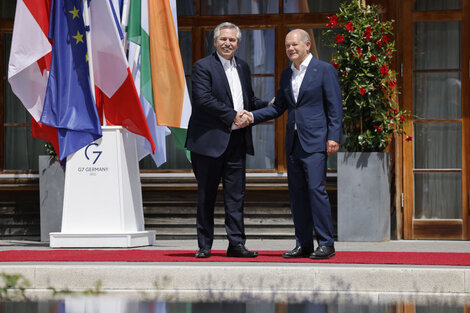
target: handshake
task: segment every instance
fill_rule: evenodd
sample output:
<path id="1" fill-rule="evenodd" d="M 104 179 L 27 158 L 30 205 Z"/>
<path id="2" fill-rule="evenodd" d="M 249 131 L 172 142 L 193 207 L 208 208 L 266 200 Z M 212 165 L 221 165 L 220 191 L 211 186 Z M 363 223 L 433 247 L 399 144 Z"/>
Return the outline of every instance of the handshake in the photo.
<path id="1" fill-rule="evenodd" d="M 238 112 L 233 122 L 233 124 L 239 128 L 244 128 L 248 126 L 253 123 L 253 115 L 249 112 L 245 110 L 243 110 Z"/>

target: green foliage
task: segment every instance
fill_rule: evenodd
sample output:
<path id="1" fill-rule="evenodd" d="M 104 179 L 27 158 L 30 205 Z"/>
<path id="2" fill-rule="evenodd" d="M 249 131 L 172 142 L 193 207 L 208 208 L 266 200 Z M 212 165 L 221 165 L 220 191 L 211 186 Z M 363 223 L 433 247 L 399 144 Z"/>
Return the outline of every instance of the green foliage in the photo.
<path id="1" fill-rule="evenodd" d="M 393 21 L 380 22 L 377 6 L 360 7 L 357 1 L 353 0 L 349 4 L 345 2 L 341 5 L 339 14 L 328 17 L 330 22 L 326 25 L 331 28 L 324 33 L 330 38 L 329 45 L 336 50 L 331 61 L 338 71 L 343 100 L 343 130 L 344 138 L 343 147 L 350 152 L 383 152 L 387 147 L 394 133 L 402 135 L 407 113 L 400 109 L 396 101 L 398 92 L 396 88 L 396 73 L 389 68 L 395 51 L 395 43 L 392 39 L 393 33 Z M 410 136 L 405 140 L 411 140 Z"/>
<path id="2" fill-rule="evenodd" d="M 26 289 L 30 287 L 29 281 L 21 274 L 12 274 L 0 273 L 0 301 L 23 300 L 28 300 L 26 293 Z M 90 288 L 78 293 L 85 295 L 101 295 L 105 293 L 102 290 L 102 282 L 103 281 L 99 280 L 95 282 L 94 288 Z M 49 290 L 51 290 L 54 296 L 62 295 L 66 295 L 77 294 L 77 292 L 72 291 L 68 289 L 58 290 L 53 287 L 48 287 Z"/>
<path id="3" fill-rule="evenodd" d="M 65 289 L 57 289 L 53 287 L 48 287 L 48 289 L 52 291 L 53 296 L 66 295 L 82 294 L 85 295 L 101 295 L 106 293 L 102 291 L 102 282 L 103 281 L 99 280 L 95 282 L 95 284 L 94 288 L 90 288 L 83 291 L 79 292 L 78 293 L 67 288 Z"/>
<path id="4" fill-rule="evenodd" d="M 23 275 L 19 274 L 12 274 L 0 273 L 0 277 L 3 283 L 0 286 L 0 300 L 6 300 L 23 299 L 23 300 L 27 299 L 25 291 L 30 285 L 28 281 Z"/>
<path id="5" fill-rule="evenodd" d="M 101 290 L 102 286 L 102 282 L 103 281 L 99 280 L 95 282 L 95 286 L 94 288 L 90 288 L 84 291 L 83 290 L 83 294 L 88 295 L 100 295 L 105 293 Z"/>
<path id="6" fill-rule="evenodd" d="M 47 153 L 50 157 L 52 159 L 57 158 L 57 155 L 51 143 L 50 142 L 46 142 L 45 147 Z"/>
<path id="7" fill-rule="evenodd" d="M 64 295 L 70 295 L 75 293 L 71 290 L 67 288 L 68 289 L 57 289 L 54 287 L 49 287 L 46 289 L 49 289 L 52 293 L 53 296 Z"/>

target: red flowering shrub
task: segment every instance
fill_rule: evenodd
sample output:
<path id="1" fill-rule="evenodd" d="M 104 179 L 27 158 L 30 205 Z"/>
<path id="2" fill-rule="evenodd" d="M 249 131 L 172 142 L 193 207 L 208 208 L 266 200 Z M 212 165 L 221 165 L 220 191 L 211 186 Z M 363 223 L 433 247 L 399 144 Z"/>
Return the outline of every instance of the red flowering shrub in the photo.
<path id="1" fill-rule="evenodd" d="M 330 22 L 326 24 L 327 27 L 332 28 L 337 25 L 338 17 L 335 15 L 328 17 L 329 21 Z"/>
<path id="2" fill-rule="evenodd" d="M 382 76 L 388 76 L 389 72 L 389 70 L 387 66 L 388 65 L 383 64 L 385 65 L 382 65 L 379 69 L 381 73 Z"/>
<path id="3" fill-rule="evenodd" d="M 372 29 L 369 25 L 364 32 L 364 37 L 368 43 L 371 39 Z"/>
<path id="4" fill-rule="evenodd" d="M 357 57 L 361 57 L 363 52 L 364 51 L 360 48 L 358 48 L 356 49 L 357 53 Z"/>
<path id="5" fill-rule="evenodd" d="M 349 4 L 345 2 L 341 5 L 339 14 L 330 16 L 326 34 L 330 39 L 330 44 L 336 51 L 332 57 L 331 63 L 338 70 L 343 99 L 343 127 L 344 139 L 343 146 L 347 151 L 382 152 L 386 149 L 394 133 L 404 134 L 403 126 L 406 120 L 407 113 L 399 108 L 396 102 L 397 86 L 396 74 L 390 67 L 395 49 L 395 44 L 393 40 L 392 21 L 380 21 L 377 6 L 360 7 L 357 1 L 351 1 Z M 410 141 L 413 137 L 407 136 L 405 140 Z"/>
<path id="6" fill-rule="evenodd" d="M 335 38 L 337 43 L 339 43 L 344 42 L 344 38 L 343 35 L 337 35 Z"/>

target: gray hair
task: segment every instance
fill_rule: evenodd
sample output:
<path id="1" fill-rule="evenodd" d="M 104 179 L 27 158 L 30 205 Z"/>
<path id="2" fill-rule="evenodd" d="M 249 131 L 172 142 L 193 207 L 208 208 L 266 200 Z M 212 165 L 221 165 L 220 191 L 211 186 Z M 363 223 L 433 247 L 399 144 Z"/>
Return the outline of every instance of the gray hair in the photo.
<path id="1" fill-rule="evenodd" d="M 216 40 L 220 35 L 220 33 L 221 29 L 225 28 L 229 28 L 236 29 L 237 33 L 236 36 L 238 40 L 238 43 L 240 43 L 242 38 L 242 34 L 238 26 L 232 23 L 228 22 L 226 22 L 219 24 L 214 30 L 214 40 Z"/>

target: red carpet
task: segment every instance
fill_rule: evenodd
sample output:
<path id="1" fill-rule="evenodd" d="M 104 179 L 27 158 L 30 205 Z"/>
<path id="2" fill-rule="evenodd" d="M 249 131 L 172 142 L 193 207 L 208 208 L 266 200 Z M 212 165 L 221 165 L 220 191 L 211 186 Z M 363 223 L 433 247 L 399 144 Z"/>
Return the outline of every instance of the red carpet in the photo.
<path id="1" fill-rule="evenodd" d="M 214 250 L 211 257 L 206 259 L 196 259 L 194 255 L 196 251 L 178 250 L 123 250 L 80 250 L 16 250 L 0 251 L 0 262 L 268 262 L 293 263 L 372 264 L 391 264 L 414 265 L 437 265 L 470 266 L 470 253 L 439 253 L 417 252 L 375 252 L 337 251 L 334 258 L 327 260 L 313 260 L 305 258 L 297 259 L 285 259 L 281 257 L 282 251 L 260 251 L 260 255 L 256 258 L 247 259 L 239 258 L 229 258 L 225 256 L 225 251 L 218 250 Z"/>

